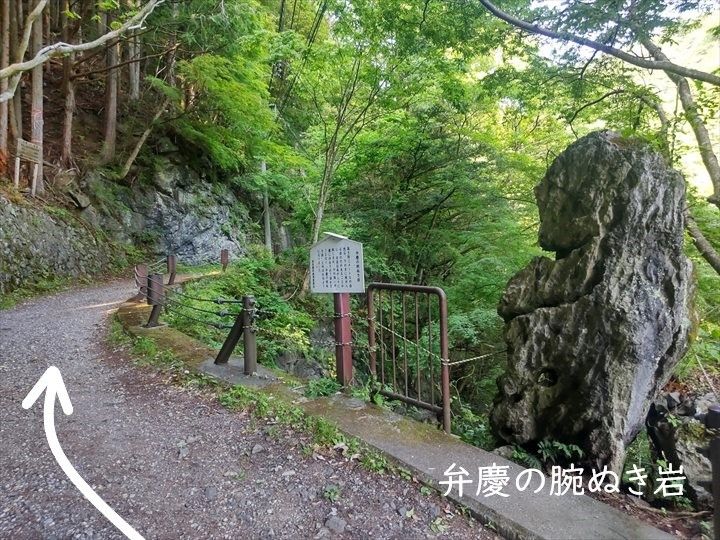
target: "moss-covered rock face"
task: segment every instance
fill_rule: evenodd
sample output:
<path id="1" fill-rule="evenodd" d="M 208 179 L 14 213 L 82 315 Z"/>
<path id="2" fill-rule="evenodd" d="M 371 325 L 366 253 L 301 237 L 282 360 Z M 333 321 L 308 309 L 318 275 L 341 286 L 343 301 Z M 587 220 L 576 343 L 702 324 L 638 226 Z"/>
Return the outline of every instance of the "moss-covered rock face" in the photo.
<path id="1" fill-rule="evenodd" d="M 115 252 L 104 239 L 65 210 L 52 208 L 41 209 L 29 206 L 15 204 L 0 195 L 0 296 L 20 288 L 33 288 L 44 282 L 83 277 L 96 274 L 109 267 L 116 259 Z"/>
<path id="2" fill-rule="evenodd" d="M 82 182 L 82 188 L 93 203 L 81 210 L 81 216 L 91 224 L 108 232 L 113 239 L 138 244 L 159 255 L 173 253 L 177 255 L 179 261 L 188 264 L 196 264 L 218 260 L 221 249 L 227 249 L 232 259 L 245 254 L 248 234 L 252 227 L 247 208 L 224 183 L 210 181 L 176 157 L 157 156 L 144 174 L 144 181 L 137 182 L 132 189 L 104 178 L 100 172 L 89 173 Z"/>
<path id="3" fill-rule="evenodd" d="M 718 401 L 713 392 L 702 396 L 681 396 L 676 393 L 671 393 L 657 399 L 653 404 L 648 415 L 647 422 L 648 434 L 652 442 L 657 456 L 661 456 L 677 469 L 682 466 L 684 475 L 687 479 L 688 495 L 697 504 L 703 506 L 712 505 L 712 467 L 709 457 L 709 449 L 711 440 L 719 435 L 718 430 L 706 428 L 705 421 L 709 407 Z"/>
<path id="4" fill-rule="evenodd" d="M 152 255 L 177 254 L 179 263 L 194 264 L 219 261 L 221 249 L 228 249 L 231 259 L 245 255 L 249 235 L 255 230 L 247 208 L 225 183 L 209 181 L 203 174 L 191 168 L 183 157 L 176 153 L 170 156 L 157 156 L 142 170 L 142 177 L 131 186 L 114 181 L 108 171 L 90 170 L 80 179 L 75 178 L 58 188 L 64 190 L 73 208 L 66 209 L 15 204 L 0 196 L 0 295 L 21 288 L 32 289 L 47 283 L 95 275 L 112 266 L 127 266 L 131 261 L 122 261 L 125 251 L 138 247 Z"/>

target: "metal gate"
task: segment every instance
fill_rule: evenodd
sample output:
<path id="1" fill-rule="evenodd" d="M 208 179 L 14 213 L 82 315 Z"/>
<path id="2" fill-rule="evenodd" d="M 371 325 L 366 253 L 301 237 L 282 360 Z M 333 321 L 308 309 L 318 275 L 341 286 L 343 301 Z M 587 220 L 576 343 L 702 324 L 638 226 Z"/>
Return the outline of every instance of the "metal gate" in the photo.
<path id="1" fill-rule="evenodd" d="M 442 415 L 444 430 L 450 434 L 450 382 L 447 325 L 447 298 L 442 288 L 401 284 L 371 283 L 367 289 L 368 317 L 368 339 L 370 363 L 370 370 L 378 382 L 380 394 Z"/>

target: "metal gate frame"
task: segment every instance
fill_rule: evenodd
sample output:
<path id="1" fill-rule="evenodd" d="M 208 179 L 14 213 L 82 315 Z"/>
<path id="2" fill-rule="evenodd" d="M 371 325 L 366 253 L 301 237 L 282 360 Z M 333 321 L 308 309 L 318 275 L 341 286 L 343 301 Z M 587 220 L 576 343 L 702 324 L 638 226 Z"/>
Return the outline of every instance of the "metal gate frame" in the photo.
<path id="1" fill-rule="evenodd" d="M 442 407 L 434 404 L 434 381 L 432 363 L 430 366 L 431 398 L 430 402 L 423 401 L 419 392 L 417 399 L 408 395 L 407 364 L 407 354 L 405 354 L 405 392 L 401 393 L 385 390 L 384 369 L 385 359 L 384 354 L 381 350 L 381 381 L 382 385 L 378 392 L 391 399 L 399 400 L 417 407 L 429 410 L 437 414 L 442 413 L 444 432 L 451 434 L 450 393 L 449 357 L 447 319 L 447 298 L 444 290 L 438 287 L 385 283 L 371 283 L 367 288 L 368 330 L 368 339 L 371 375 L 377 377 L 376 332 L 375 303 L 373 292 L 377 291 L 380 305 L 382 301 L 382 291 L 388 291 L 393 302 L 393 292 L 400 292 L 403 312 L 403 332 L 405 328 L 405 298 L 407 293 L 413 293 L 415 298 L 415 345 L 420 348 L 418 327 L 419 315 L 417 299 L 417 294 L 424 294 L 428 296 L 428 325 L 432 324 L 430 296 L 437 297 L 439 308 L 439 327 L 440 333 L 439 342 L 440 352 Z M 393 368 L 396 362 L 394 347 L 395 342 L 394 323 L 394 313 L 392 315 L 390 332 L 393 344 L 392 356 Z M 428 353 L 432 355 L 432 334 L 428 333 Z M 380 310 L 380 320 L 378 324 L 381 330 L 385 328 L 382 322 L 382 310 Z M 407 336 L 398 336 L 407 341 Z"/>

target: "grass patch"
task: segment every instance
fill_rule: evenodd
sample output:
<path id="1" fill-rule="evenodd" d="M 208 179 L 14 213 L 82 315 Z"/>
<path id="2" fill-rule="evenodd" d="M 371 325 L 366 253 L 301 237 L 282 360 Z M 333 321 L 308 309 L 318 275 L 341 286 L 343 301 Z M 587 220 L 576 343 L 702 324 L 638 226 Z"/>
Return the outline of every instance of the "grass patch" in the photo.
<path id="1" fill-rule="evenodd" d="M 326 377 L 323 377 L 318 379 L 314 379 L 309 381 L 304 393 L 305 396 L 311 398 L 324 397 L 333 395 L 342 389 L 342 385 L 334 379 Z"/>
<path id="2" fill-rule="evenodd" d="M 39 280 L 31 285 L 16 289 L 8 293 L 4 294 L 0 297 L 0 310 L 10 309 L 22 301 L 62 290 L 76 283 L 86 284 L 91 282 L 90 278 L 80 278 L 76 279 L 53 277 Z"/>
<path id="3" fill-rule="evenodd" d="M 414 481 L 409 472 L 390 463 L 385 455 L 369 447 L 357 438 L 345 435 L 332 423 L 323 418 L 306 414 L 302 409 L 266 392 L 238 385 L 229 387 L 211 377 L 190 370 L 168 349 L 162 349 L 154 339 L 143 336 L 132 336 L 127 333 L 119 320 L 115 319 L 111 323 L 108 339 L 111 344 L 128 349 L 136 365 L 155 368 L 171 373 L 173 382 L 182 386 L 200 388 L 211 392 L 223 406 L 231 410 L 248 412 L 253 419 L 271 421 L 274 428 L 278 426 L 288 428 L 308 435 L 313 443 L 303 446 L 304 455 L 311 455 L 321 449 L 334 452 L 341 452 L 346 459 L 357 460 L 366 470 L 380 474 L 390 473 Z M 434 492 L 425 490 L 428 495 Z"/>

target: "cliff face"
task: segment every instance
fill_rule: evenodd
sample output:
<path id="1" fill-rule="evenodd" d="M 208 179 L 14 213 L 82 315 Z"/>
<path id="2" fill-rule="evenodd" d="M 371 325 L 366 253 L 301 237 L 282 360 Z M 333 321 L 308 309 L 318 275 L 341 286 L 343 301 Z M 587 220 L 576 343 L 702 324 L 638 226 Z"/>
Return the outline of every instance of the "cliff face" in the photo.
<path id="1" fill-rule="evenodd" d="M 245 252 L 249 236 L 257 233 L 245 205 L 225 183 L 210 182 L 175 153 L 171 155 L 155 156 L 150 167 L 144 171 L 143 178 L 132 185 L 121 184 L 105 177 L 101 171 L 93 170 L 57 189 L 66 195 L 67 208 L 14 203 L 0 196 L 0 295 L 19 288 L 29 288 L 49 279 L 72 279 L 101 274 L 112 266 L 121 267 L 129 264 L 124 255 L 138 246 L 155 258 L 170 253 L 176 254 L 180 263 L 193 264 L 219 261 L 221 249 L 228 249 L 231 258 L 241 257 Z"/>
<path id="2" fill-rule="evenodd" d="M 131 242 L 144 247 L 152 254 L 163 255 L 169 253 L 176 254 L 180 263 L 195 264 L 219 260 L 220 251 L 227 248 L 232 259 L 244 255 L 252 227 L 247 208 L 225 184 L 206 182 L 199 173 L 181 162 L 167 158 L 158 158 L 146 176 L 150 180 L 128 187 L 105 179 L 97 173 L 88 174 L 80 183 L 81 195 L 73 194 L 73 199 L 80 212 L 80 216 L 89 223 L 108 232 L 113 239 L 122 242 Z"/>
<path id="3" fill-rule="evenodd" d="M 86 226 L 67 211 L 54 208 L 42 208 L 15 204 L 0 195 L 0 296 L 18 288 L 30 287 L 47 280 L 59 278 L 77 278 L 99 273 L 121 257 L 120 250 L 115 249 L 100 232 Z"/>

